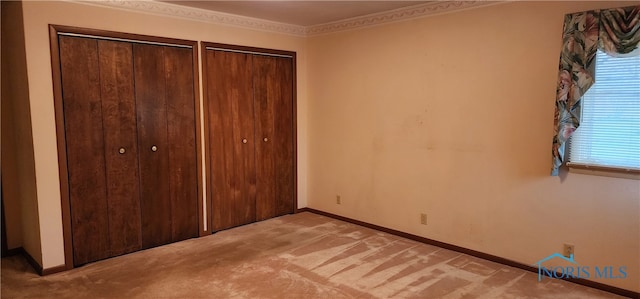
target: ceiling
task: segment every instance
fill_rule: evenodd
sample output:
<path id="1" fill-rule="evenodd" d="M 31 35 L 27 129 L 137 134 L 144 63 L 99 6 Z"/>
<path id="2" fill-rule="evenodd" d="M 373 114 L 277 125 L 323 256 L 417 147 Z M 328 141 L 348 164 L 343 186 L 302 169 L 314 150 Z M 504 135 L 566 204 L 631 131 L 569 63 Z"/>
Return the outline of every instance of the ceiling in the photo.
<path id="1" fill-rule="evenodd" d="M 226 13 L 267 20 L 282 23 L 303 26 L 311 26 L 329 23 L 346 19 L 393 10 L 410 6 L 426 4 L 435 1 L 306 1 L 302 0 L 294 1 L 281 1 L 264 0 L 260 1 L 163 1 L 168 3 Z"/>

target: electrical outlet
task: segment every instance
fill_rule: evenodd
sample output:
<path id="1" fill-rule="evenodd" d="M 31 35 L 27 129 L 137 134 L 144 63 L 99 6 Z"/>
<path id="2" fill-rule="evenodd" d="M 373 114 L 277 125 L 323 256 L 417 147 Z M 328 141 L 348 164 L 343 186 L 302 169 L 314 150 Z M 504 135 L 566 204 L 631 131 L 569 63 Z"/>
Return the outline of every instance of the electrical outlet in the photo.
<path id="1" fill-rule="evenodd" d="M 563 247 L 563 255 L 568 258 L 570 258 L 574 253 L 574 245 L 572 244 L 565 243 Z"/>
<path id="2" fill-rule="evenodd" d="M 336 204 L 341 204 L 341 196 L 340 195 L 336 195 Z"/>
<path id="3" fill-rule="evenodd" d="M 427 225 L 427 214 L 423 213 L 421 214 L 420 215 L 420 221 L 422 225 Z"/>

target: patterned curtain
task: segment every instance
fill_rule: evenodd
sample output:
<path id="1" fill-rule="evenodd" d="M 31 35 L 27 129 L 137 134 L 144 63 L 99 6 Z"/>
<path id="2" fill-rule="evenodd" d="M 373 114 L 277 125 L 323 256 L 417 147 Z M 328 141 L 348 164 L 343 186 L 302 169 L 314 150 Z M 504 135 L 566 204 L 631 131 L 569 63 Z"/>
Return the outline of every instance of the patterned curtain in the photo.
<path id="1" fill-rule="evenodd" d="M 603 10 L 596 10 L 565 15 L 563 34 L 563 45 L 560 57 L 558 80 L 556 94 L 556 102 L 552 156 L 552 168 L 551 175 L 557 176 L 560 167 L 563 163 L 565 143 L 574 131 L 579 127 L 581 112 L 581 99 L 585 92 L 594 84 L 595 74 L 595 56 L 598 48 L 612 56 L 640 55 L 640 50 L 638 46 L 640 39 L 640 6 Z"/>
<path id="2" fill-rule="evenodd" d="M 640 41 L 640 6 L 630 7 L 606 10 L 601 11 L 601 17 L 599 37 L 599 48 L 609 55 L 614 57 L 619 56 L 626 56 L 630 54 L 635 55 L 640 55 L 640 49 L 638 45 Z"/>

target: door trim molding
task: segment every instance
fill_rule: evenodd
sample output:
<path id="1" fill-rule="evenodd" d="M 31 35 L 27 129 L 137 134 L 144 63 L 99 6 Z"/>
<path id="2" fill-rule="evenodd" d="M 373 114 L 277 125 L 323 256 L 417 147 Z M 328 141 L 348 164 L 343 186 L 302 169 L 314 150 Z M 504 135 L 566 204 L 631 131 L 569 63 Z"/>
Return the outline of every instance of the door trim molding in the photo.
<path id="1" fill-rule="evenodd" d="M 287 57 L 296 58 L 296 52 L 281 50 L 264 48 L 245 46 L 226 44 L 221 43 L 205 42 L 201 42 L 202 50 L 205 51 L 209 49 L 213 50 L 217 50 L 243 53 L 252 54 L 272 56 Z"/>
<path id="2" fill-rule="evenodd" d="M 187 47 L 192 48 L 194 80 L 193 84 L 196 124 L 196 167 L 198 182 L 197 198 L 199 219 L 198 224 L 200 233 L 203 229 L 202 182 L 202 140 L 200 134 L 201 127 L 200 114 L 199 68 L 198 59 L 198 42 L 194 41 L 161 37 L 92 29 L 50 24 L 49 29 L 50 48 L 54 102 L 55 121 L 60 184 L 65 264 L 57 267 L 56 271 L 63 267 L 67 270 L 74 268 L 73 257 L 70 196 L 69 189 L 67 158 L 62 89 L 62 83 L 58 35 L 78 35 L 96 38 L 118 39 L 129 42 L 139 42 L 175 46 Z"/>
<path id="3" fill-rule="evenodd" d="M 58 31 L 64 31 L 64 29 L 53 25 L 49 25 L 50 41 L 50 48 L 54 98 L 54 104 L 56 132 L 59 172 L 60 189 L 63 229 L 63 236 L 65 263 L 66 270 L 73 269 L 73 256 L 72 239 L 70 202 L 66 146 L 66 139 L 64 127 L 64 116 L 62 90 L 61 69 L 60 55 L 58 39 Z"/>
<path id="4" fill-rule="evenodd" d="M 65 32 L 58 32 L 58 35 L 76 37 L 82 37 L 94 39 L 105 40 L 117 41 L 133 43 L 165 46 L 184 48 L 188 48 L 193 49 L 193 45 L 188 45 L 176 44 L 164 42 L 144 41 L 125 38 L 119 37 L 97 36 L 98 35 L 85 34 Z"/>
<path id="5" fill-rule="evenodd" d="M 287 58 L 291 58 L 294 56 L 288 55 L 278 54 L 259 52 L 251 51 L 239 50 L 224 48 L 210 47 L 206 47 L 207 50 L 215 50 L 229 52 L 240 53 L 247 54 L 251 54 L 267 56 L 282 57 Z"/>

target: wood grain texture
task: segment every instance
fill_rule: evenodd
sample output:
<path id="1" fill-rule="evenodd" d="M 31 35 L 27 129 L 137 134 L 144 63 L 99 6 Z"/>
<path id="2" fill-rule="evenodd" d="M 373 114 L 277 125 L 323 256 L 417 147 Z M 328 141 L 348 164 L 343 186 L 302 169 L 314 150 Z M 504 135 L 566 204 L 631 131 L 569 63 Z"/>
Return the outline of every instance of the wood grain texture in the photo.
<path id="1" fill-rule="evenodd" d="M 132 54 L 132 47 L 130 43 L 99 40 L 98 45 L 102 106 L 105 144 L 104 151 L 106 162 L 106 169 L 110 246 L 110 255 L 113 256 L 131 252 L 141 249 L 141 225 L 137 136 Z M 125 150 L 124 154 L 119 152 L 120 148 Z"/>
<path id="2" fill-rule="evenodd" d="M 164 47 L 155 45 L 133 44 L 134 56 L 135 92 L 136 99 L 137 113 L 140 178 L 142 229 L 142 248 L 148 248 L 170 243 L 172 239 L 172 224 L 170 188 L 169 159 L 169 150 L 167 136 L 167 103 L 165 74 Z M 158 147 L 155 153 L 150 149 L 154 146 Z"/>
<path id="3" fill-rule="evenodd" d="M 204 70 L 206 102 L 207 142 L 211 192 L 213 221 L 213 230 L 219 230 L 246 223 L 236 221 L 239 217 L 249 219 L 250 215 L 240 213 L 251 212 L 251 197 L 246 201 L 245 195 L 253 195 L 254 208 L 254 220 L 262 220 L 294 212 L 295 204 L 295 97 L 294 58 L 234 52 L 234 50 L 249 51 L 253 48 L 207 43 L 203 43 L 205 58 Z M 247 133 L 238 137 L 238 132 L 250 132 L 252 125 L 255 131 L 254 137 L 246 138 Z M 248 143 L 239 147 L 232 141 L 247 138 Z M 244 203 L 244 211 L 237 209 L 238 203 Z M 246 101 L 238 101 L 239 98 L 252 98 Z M 229 51 L 211 49 L 213 48 L 229 49 Z"/>
<path id="4" fill-rule="evenodd" d="M 289 214 L 294 212 L 295 192 L 295 178 L 296 174 L 295 165 L 295 117 L 294 92 L 294 64 L 291 58 L 277 57 L 276 62 L 275 80 L 272 83 L 275 95 L 273 103 L 274 119 L 274 151 L 273 160 L 275 161 L 277 171 L 275 181 L 275 216 Z"/>
<path id="5" fill-rule="evenodd" d="M 6 220 L 4 210 L 4 194 L 0 189 L 0 197 L 1 215 L 2 219 L 1 220 L 2 224 L 1 231 L 1 240 L 2 244 L 1 257 L 6 257 L 9 250 L 7 245 L 6 224 Z"/>
<path id="6" fill-rule="evenodd" d="M 294 213 L 298 208 L 298 173 L 297 175 L 298 163 L 297 165 L 298 158 L 297 145 L 298 147 L 297 138 L 297 75 L 296 71 L 297 69 L 297 54 L 294 52 L 291 53 L 292 59 L 292 98 L 293 96 L 292 105 L 292 114 L 293 127 L 292 131 L 293 155 L 293 207 Z"/>
<path id="7" fill-rule="evenodd" d="M 268 56 L 255 56 L 253 62 L 254 75 L 253 80 L 255 112 L 256 142 L 256 178 L 257 182 L 256 207 L 256 220 L 263 220 L 277 216 L 276 207 L 276 188 L 277 166 L 274 158 L 274 150 L 280 150 L 273 145 L 278 144 L 277 137 L 274 131 L 274 120 L 276 112 L 274 103 L 279 95 L 278 80 L 276 71 L 276 58 Z"/>
<path id="8" fill-rule="evenodd" d="M 256 150 L 258 190 L 256 199 L 257 219 L 261 220 L 292 213 L 294 196 L 293 131 L 293 102 L 292 59 L 280 57 L 261 56 L 255 55 L 254 60 L 254 87 L 256 111 L 255 115 L 256 129 L 259 140 Z"/>
<path id="9" fill-rule="evenodd" d="M 255 168 L 254 149 L 253 108 L 251 55 L 225 52 L 212 50 L 206 50 L 206 62 L 205 69 L 207 81 L 205 94 L 207 103 L 209 142 L 209 157 L 211 173 L 210 183 L 212 202 L 212 230 L 220 230 L 255 221 Z M 247 139 L 247 143 L 242 143 L 243 139 Z"/>
<path id="10" fill-rule="evenodd" d="M 164 52 L 165 76 L 167 100 L 167 106 L 169 165 L 168 171 L 169 177 L 172 225 L 172 241 L 178 241 L 198 236 L 198 180 L 196 160 L 196 125 L 193 80 L 193 49 L 165 47 Z"/>
<path id="11" fill-rule="evenodd" d="M 100 96 L 100 80 L 97 41 L 91 39 L 61 36 L 59 40 L 61 77 L 62 83 L 67 155 L 69 191 L 69 197 L 71 208 L 71 221 L 73 240 L 74 264 L 79 265 L 105 258 L 110 255 L 106 176 L 105 167 L 102 108 Z"/>
<path id="12" fill-rule="evenodd" d="M 206 65 L 203 67 L 207 80 L 204 84 L 205 88 L 205 97 L 207 119 L 209 151 L 207 156 L 210 164 L 209 187 L 212 205 L 211 214 L 213 231 L 219 230 L 233 226 L 232 214 L 234 197 L 232 190 L 235 182 L 233 147 L 234 136 L 231 124 L 231 107 L 228 99 L 228 95 L 224 93 L 224 82 L 217 82 L 225 78 L 223 71 L 226 61 L 223 53 L 219 53 L 215 51 L 204 51 L 206 58 Z"/>
<path id="13" fill-rule="evenodd" d="M 254 108 L 253 95 L 251 89 L 244 91 L 242 87 L 235 89 L 232 102 L 233 120 L 233 131 L 237 132 L 236 141 L 234 144 L 235 160 L 237 164 L 237 179 L 238 183 L 234 193 L 237 194 L 235 204 L 235 211 L 239 217 L 237 225 L 255 222 L 256 218 L 255 202 L 256 198 L 256 180 L 255 157 L 255 146 L 256 142 L 254 120 Z M 245 69 L 241 71 L 244 74 L 248 74 L 248 81 L 240 81 L 242 86 L 252 85 L 252 81 L 251 77 L 253 56 L 244 54 L 236 58 L 244 64 Z M 246 92 L 251 96 L 242 96 Z M 246 144 L 243 140 L 247 140 Z"/>
<path id="14" fill-rule="evenodd" d="M 142 233 L 140 198 L 144 193 L 139 187 L 140 166 L 157 170 L 163 168 L 150 159 L 143 165 L 136 156 L 144 154 L 143 148 L 138 148 L 138 116 L 152 122 L 155 118 L 164 123 L 150 123 L 144 129 L 164 128 L 146 135 L 149 138 L 164 134 L 164 139 L 174 135 L 176 144 L 171 141 L 172 163 L 166 163 L 171 169 L 145 174 L 146 188 L 175 200 L 181 193 L 181 202 L 165 201 L 165 205 L 150 204 L 151 211 L 146 212 L 148 224 L 158 221 L 167 223 L 155 231 L 156 226 L 148 225 L 148 235 L 160 235 L 168 231 L 169 242 L 198 235 L 198 220 L 202 218 L 203 206 L 197 203 L 201 195 L 197 187 L 201 175 L 198 171 L 200 158 L 194 155 L 200 152 L 198 130 L 198 83 L 192 79 L 198 78 L 198 59 L 195 50 L 198 42 L 56 25 L 50 25 L 49 30 L 56 124 L 65 256 L 65 268 L 70 269 L 76 265 L 141 249 Z M 144 110 L 138 115 L 135 104 L 132 45 L 139 45 L 135 39 L 148 46 L 145 41 L 189 46 L 190 48 L 166 46 L 151 46 L 160 50 L 177 48 L 181 54 L 178 63 L 162 53 L 159 57 L 168 61 L 157 60 L 149 64 L 166 68 L 171 73 L 153 74 L 159 69 L 151 67 L 152 74 L 138 67 L 139 77 L 150 79 L 141 84 L 152 87 L 138 93 L 154 96 L 173 93 L 178 101 L 169 112 L 165 101 L 153 107 L 142 105 Z M 154 185 L 153 181 L 160 182 L 174 174 L 170 179 L 175 181 L 176 173 L 184 174 L 184 167 L 193 169 L 194 176 L 182 175 L 176 188 L 170 189 L 172 182 Z M 158 210 L 171 212 L 175 203 L 179 220 L 155 215 Z M 68 37 L 62 33 L 86 34 L 92 37 Z M 188 162 L 180 163 L 181 158 L 173 159 L 183 154 L 191 157 Z M 123 38 L 128 41 L 108 41 L 99 37 Z M 163 240 L 150 242 L 147 247 L 168 243 Z M 146 57 L 144 52 L 139 61 L 148 61 L 158 57 Z M 175 120 L 176 126 L 172 131 L 167 125 Z M 162 147 L 169 158 L 169 146 Z M 122 146 L 125 150 L 124 155 L 117 152 Z M 69 151 L 67 144 L 78 145 Z M 80 131 L 66 132 L 77 127 Z M 159 199 L 152 194 L 147 198 Z M 167 86 L 162 91 L 158 85 Z M 63 83 L 63 68 L 66 77 Z M 102 173 L 100 178 L 93 173 Z M 188 133 L 179 134 L 180 129 Z M 74 98 L 67 102 L 65 97 Z"/>

